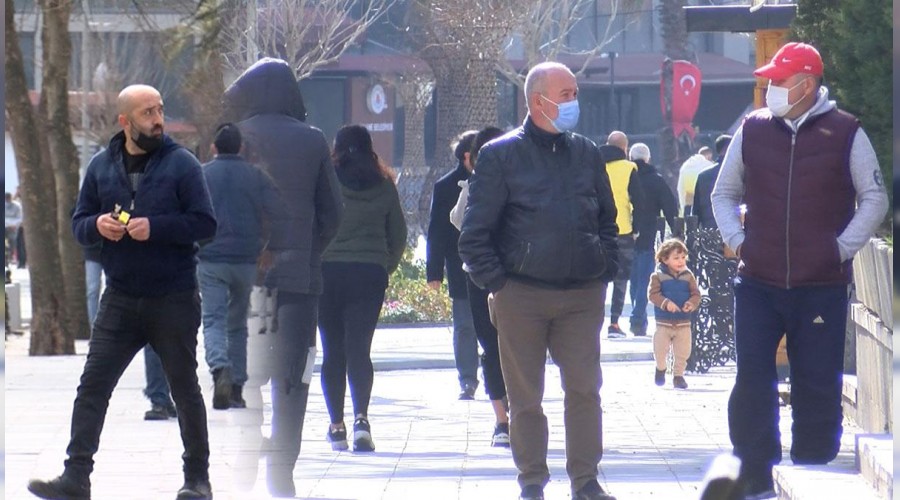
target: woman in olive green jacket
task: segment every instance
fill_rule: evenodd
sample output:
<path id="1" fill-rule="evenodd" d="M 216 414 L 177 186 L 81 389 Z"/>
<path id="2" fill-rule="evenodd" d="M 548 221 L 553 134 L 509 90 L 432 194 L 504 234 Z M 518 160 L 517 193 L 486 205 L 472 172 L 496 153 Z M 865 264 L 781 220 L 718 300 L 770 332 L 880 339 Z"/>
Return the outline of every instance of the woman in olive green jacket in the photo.
<path id="1" fill-rule="evenodd" d="M 323 294 L 319 302 L 318 324 L 322 340 L 323 358 L 321 381 L 331 422 L 327 437 L 335 450 L 348 450 L 347 430 L 344 421 L 344 402 L 348 378 L 354 412 L 353 441 L 354 451 L 375 451 L 368 419 L 368 409 L 374 374 L 370 353 L 373 335 L 381 311 L 389 275 L 397 268 L 406 245 L 407 230 L 392 170 L 379 160 L 367 129 L 358 125 L 346 125 L 337 132 L 334 144 L 333 163 L 341 185 L 344 208 L 344 216 L 337 234 L 323 254 Z"/>

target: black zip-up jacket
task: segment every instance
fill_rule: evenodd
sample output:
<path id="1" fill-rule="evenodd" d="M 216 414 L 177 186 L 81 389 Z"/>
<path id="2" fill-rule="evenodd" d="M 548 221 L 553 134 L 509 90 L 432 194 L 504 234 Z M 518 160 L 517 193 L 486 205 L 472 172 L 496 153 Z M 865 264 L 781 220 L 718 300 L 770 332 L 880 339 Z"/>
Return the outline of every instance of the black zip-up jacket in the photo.
<path id="1" fill-rule="evenodd" d="M 453 298 L 460 298 L 464 299 L 468 297 L 464 273 L 458 250 L 459 231 L 450 222 L 449 215 L 459 196 L 461 189 L 459 181 L 467 179 L 471 176 L 461 162 L 456 168 L 439 179 L 434 186 L 430 218 L 427 235 L 426 268 L 426 281 L 443 281 L 444 271 L 446 267 L 449 295 Z"/>
<path id="2" fill-rule="evenodd" d="M 649 164 L 642 160 L 634 160 L 638 168 L 638 175 L 644 195 L 644 210 L 636 214 L 635 223 L 639 235 L 635 243 L 635 250 L 649 250 L 654 248 L 658 215 L 662 213 L 670 227 L 674 229 L 674 220 L 677 215 L 677 201 L 674 194 L 654 165 Z"/>
<path id="3" fill-rule="evenodd" d="M 602 154 L 593 142 L 575 133 L 553 134 L 540 129 L 527 117 L 524 125 L 487 144 L 480 150 L 475 171 L 470 180 L 469 202 L 465 212 L 459 244 L 459 251 L 472 280 L 479 286 L 496 292 L 510 279 L 546 288 L 565 289 L 584 287 L 597 282 L 607 282 L 615 276 L 618 266 L 616 211 Z"/>

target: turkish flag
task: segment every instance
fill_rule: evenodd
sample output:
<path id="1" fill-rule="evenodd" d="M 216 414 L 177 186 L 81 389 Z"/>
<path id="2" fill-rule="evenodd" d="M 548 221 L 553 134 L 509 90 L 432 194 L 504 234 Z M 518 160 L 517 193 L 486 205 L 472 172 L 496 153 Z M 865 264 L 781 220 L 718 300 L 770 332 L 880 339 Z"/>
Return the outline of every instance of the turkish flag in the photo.
<path id="1" fill-rule="evenodd" d="M 695 115 L 699 105 L 702 78 L 700 69 L 688 61 L 682 60 L 672 61 L 672 90 L 671 117 L 673 133 L 676 138 L 687 132 L 693 140 L 695 133 L 692 124 L 692 120 Z"/>

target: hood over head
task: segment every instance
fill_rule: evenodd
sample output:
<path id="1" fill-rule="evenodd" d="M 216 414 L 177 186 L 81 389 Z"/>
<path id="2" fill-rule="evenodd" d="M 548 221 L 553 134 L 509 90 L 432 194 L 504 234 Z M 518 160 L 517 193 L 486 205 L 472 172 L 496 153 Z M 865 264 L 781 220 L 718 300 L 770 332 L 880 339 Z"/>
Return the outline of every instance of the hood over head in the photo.
<path id="1" fill-rule="evenodd" d="M 302 121 L 306 120 L 306 110 L 297 80 L 292 69 L 286 61 L 273 58 L 263 58 L 255 63 L 246 70 L 226 89 L 223 100 L 225 108 L 225 116 L 232 121 L 240 121 L 259 114 L 280 114 L 287 115 Z"/>

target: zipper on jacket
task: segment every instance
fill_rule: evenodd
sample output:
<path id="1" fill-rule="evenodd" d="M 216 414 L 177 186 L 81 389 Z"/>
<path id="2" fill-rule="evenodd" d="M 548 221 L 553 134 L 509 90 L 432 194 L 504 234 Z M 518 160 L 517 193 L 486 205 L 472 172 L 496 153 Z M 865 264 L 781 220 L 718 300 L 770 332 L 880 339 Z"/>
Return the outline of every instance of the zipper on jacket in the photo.
<path id="1" fill-rule="evenodd" d="M 790 257 L 790 222 L 791 202 L 792 180 L 792 174 L 794 162 L 794 157 L 796 138 L 796 132 L 792 131 L 791 140 L 791 147 L 788 177 L 788 183 L 786 219 L 786 237 L 785 241 L 786 247 L 786 276 L 785 285 L 788 290 L 790 287 L 790 268 L 791 264 Z"/>
<path id="2" fill-rule="evenodd" d="M 525 253 L 519 266 L 518 267 L 516 272 L 520 274 L 524 271 L 527 262 L 531 252 L 531 243 L 526 241 L 526 246 Z"/>

